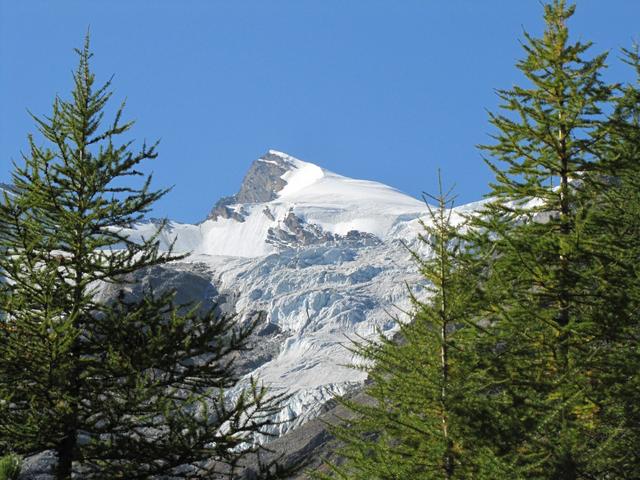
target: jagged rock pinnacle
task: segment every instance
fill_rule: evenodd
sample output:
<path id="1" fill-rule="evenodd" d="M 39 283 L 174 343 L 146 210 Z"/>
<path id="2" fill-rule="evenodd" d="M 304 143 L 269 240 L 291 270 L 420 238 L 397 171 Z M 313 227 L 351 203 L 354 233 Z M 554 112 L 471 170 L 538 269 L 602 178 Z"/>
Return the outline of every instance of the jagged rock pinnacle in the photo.
<path id="1" fill-rule="evenodd" d="M 286 181 L 281 178 L 293 165 L 289 155 L 274 150 L 270 150 L 254 162 L 246 173 L 238 193 L 232 196 L 222 198 L 215 204 L 207 219 L 228 218 L 234 218 L 240 221 L 244 220 L 242 215 L 228 206 L 236 204 L 261 203 L 273 200 L 277 197 L 278 192 L 284 188 Z"/>

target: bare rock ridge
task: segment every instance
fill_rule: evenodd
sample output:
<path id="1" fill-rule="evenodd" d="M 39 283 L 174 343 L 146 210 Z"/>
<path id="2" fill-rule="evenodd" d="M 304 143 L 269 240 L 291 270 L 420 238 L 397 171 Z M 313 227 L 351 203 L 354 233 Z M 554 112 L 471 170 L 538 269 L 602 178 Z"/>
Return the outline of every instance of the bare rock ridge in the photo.
<path id="1" fill-rule="evenodd" d="M 380 240 L 374 235 L 368 233 L 352 230 L 343 235 L 336 234 L 325 231 L 321 226 L 311 223 L 307 223 L 303 218 L 297 217 L 291 209 L 284 218 L 279 226 L 269 228 L 267 236 L 266 242 L 277 247 L 279 251 L 283 251 L 287 249 L 304 247 L 312 245 L 352 245 L 362 246 L 379 244 Z"/>
<path id="2" fill-rule="evenodd" d="M 239 191 L 235 195 L 221 198 L 214 206 L 207 218 L 214 220 L 220 218 L 233 218 L 239 221 L 243 221 L 245 213 L 233 209 L 229 206 L 237 204 L 248 204 L 268 202 L 277 198 L 277 193 L 286 185 L 286 181 L 281 178 L 291 167 L 291 163 L 287 161 L 287 156 L 274 150 L 270 150 L 251 165 L 244 178 Z"/>

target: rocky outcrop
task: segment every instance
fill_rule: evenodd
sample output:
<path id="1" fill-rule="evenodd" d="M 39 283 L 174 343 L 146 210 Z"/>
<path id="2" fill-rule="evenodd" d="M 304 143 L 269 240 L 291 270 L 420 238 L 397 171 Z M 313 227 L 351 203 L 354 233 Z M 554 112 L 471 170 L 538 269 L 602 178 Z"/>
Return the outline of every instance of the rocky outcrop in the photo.
<path id="1" fill-rule="evenodd" d="M 277 198 L 277 194 L 287 183 L 282 177 L 289 169 L 291 165 L 283 155 L 270 150 L 253 163 L 244 177 L 241 187 L 237 194 L 220 199 L 214 206 L 207 218 L 215 220 L 219 218 L 232 218 L 239 221 L 243 221 L 243 213 L 234 209 L 232 205 L 243 204 L 248 204 L 268 202 Z"/>
<path id="2" fill-rule="evenodd" d="M 212 282 L 212 278 L 198 271 L 198 265 L 189 265 L 188 269 L 181 268 L 181 264 L 170 264 L 150 267 L 124 277 L 121 284 L 104 284 L 100 289 L 96 300 L 106 302 L 118 296 L 122 290 L 131 301 L 140 299 L 147 293 L 161 294 L 170 291 L 175 291 L 174 301 L 176 305 L 190 306 L 194 304 L 199 304 L 201 310 L 205 311 L 215 307 L 227 311 L 233 310 L 233 305 L 226 305 L 227 296 L 222 296 L 217 287 Z"/>
<path id="3" fill-rule="evenodd" d="M 48 450 L 25 458 L 22 463 L 21 472 L 18 478 L 20 480 L 55 480 L 55 467 L 57 460 L 56 453 L 52 450 Z"/>
<path id="4" fill-rule="evenodd" d="M 319 225 L 307 222 L 296 215 L 291 209 L 277 227 L 272 227 L 268 230 L 266 242 L 277 247 L 278 251 L 283 251 L 287 249 L 295 249 L 315 245 L 335 245 L 339 244 L 365 247 L 380 244 L 381 242 L 375 235 L 363 232 L 353 230 L 344 235 L 335 234 L 324 230 Z"/>

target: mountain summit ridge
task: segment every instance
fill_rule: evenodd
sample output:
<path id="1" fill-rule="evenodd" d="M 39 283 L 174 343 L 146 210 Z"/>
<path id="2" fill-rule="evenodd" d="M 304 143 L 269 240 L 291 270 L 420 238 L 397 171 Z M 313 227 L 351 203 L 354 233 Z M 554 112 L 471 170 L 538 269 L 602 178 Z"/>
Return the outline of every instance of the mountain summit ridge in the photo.
<path id="1" fill-rule="evenodd" d="M 373 237 L 381 241 L 390 238 L 399 226 L 427 214 L 427 207 L 423 202 L 379 182 L 349 178 L 275 150 L 270 150 L 251 164 L 237 194 L 218 200 L 207 219 L 196 225 L 171 222 L 161 236 L 162 247 L 166 248 L 175 239 L 175 251 L 202 254 L 252 258 L 328 241 Z M 140 224 L 130 230 L 131 237 L 151 236 L 152 226 Z"/>

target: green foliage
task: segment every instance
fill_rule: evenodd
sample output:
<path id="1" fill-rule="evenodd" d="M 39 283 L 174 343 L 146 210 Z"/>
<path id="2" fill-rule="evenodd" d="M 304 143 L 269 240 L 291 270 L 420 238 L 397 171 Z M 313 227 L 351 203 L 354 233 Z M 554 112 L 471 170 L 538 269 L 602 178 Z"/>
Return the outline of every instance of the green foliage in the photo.
<path id="1" fill-rule="evenodd" d="M 342 443 L 343 466 L 333 465 L 331 478 L 358 479 L 443 478 L 578 479 L 632 479 L 640 469 L 640 282 L 640 59 L 637 49 L 624 51 L 624 59 L 639 73 L 636 85 L 610 85 L 601 80 L 607 54 L 587 58 L 591 43 L 571 42 L 567 25 L 576 8 L 561 0 L 544 5 L 545 31 L 540 39 L 525 33 L 525 58 L 516 65 L 525 77 L 525 85 L 497 92 L 502 101 L 500 114 L 490 114 L 494 144 L 480 147 L 489 155 L 485 160 L 495 175 L 489 201 L 456 233 L 449 224 L 443 196 L 424 237 L 434 257 L 420 262 L 424 278 L 433 286 L 427 303 L 414 300 L 416 308 L 412 323 L 402 326 L 399 342 L 386 339 L 357 346 L 354 350 L 372 364 L 365 368 L 372 382 L 367 390 L 372 402 L 345 402 L 357 417 L 334 429 Z"/>
<path id="2" fill-rule="evenodd" d="M 25 454 L 53 448 L 58 456 L 56 478 L 105 478 L 138 479 L 169 475 L 173 478 L 200 478 L 221 467 L 232 475 L 244 453 L 241 446 L 270 425 L 283 397 L 272 395 L 253 379 L 233 401 L 225 397 L 226 390 L 240 382 L 232 360 L 235 352 L 245 350 L 248 337 L 256 323 L 238 324 L 235 318 L 193 306 L 175 305 L 173 292 L 145 291 L 140 299 L 127 293 L 127 283 L 135 282 L 137 272 L 181 257 L 159 250 L 160 225 L 154 235 L 134 243 L 121 231 L 142 217 L 167 190 L 154 191 L 139 170 L 141 163 L 156 157 L 155 145 L 143 145 L 139 152 L 131 151 L 132 143 L 117 141 L 133 124 L 121 122 L 122 105 L 111 123 L 104 126 L 104 110 L 110 97 L 110 82 L 96 89 L 89 65 L 90 55 L 88 40 L 79 54 L 71 100 L 55 99 L 51 116 L 35 119 L 47 147 L 39 146 L 33 136 L 22 166 L 15 165 L 12 190 L 0 203 L 0 268 L 5 279 L 0 288 L 0 446 Z M 101 284 L 121 285 L 120 295 L 106 302 L 97 295 Z M 137 177 L 143 177 L 139 187 L 131 184 Z"/>
<path id="3" fill-rule="evenodd" d="M 638 340 L 640 336 L 640 322 L 638 316 L 640 309 L 640 276 L 638 271 L 640 254 L 640 116 L 640 59 L 636 48 L 623 51 L 625 61 L 634 68 L 637 76 L 637 83 L 621 87 L 615 102 L 615 109 L 609 120 L 608 147 L 603 156 L 610 174 L 604 179 L 604 188 L 600 189 L 585 230 L 590 240 L 588 247 L 597 281 L 593 286 L 594 296 L 589 313 L 594 320 L 595 330 L 589 350 L 591 356 L 588 360 L 590 392 L 597 409 L 591 424 L 591 434 L 584 439 L 593 453 L 589 459 L 589 470 L 595 477 L 630 478 L 640 469 L 639 447 L 640 443 L 640 349 Z"/>
<path id="4" fill-rule="evenodd" d="M 612 156 L 618 135 L 634 130 L 607 115 L 616 104 L 616 86 L 605 84 L 600 77 L 605 65 L 605 55 L 583 58 L 591 44 L 570 43 L 566 23 L 576 8 L 557 0 L 545 7 L 546 31 L 540 40 L 526 35 L 526 58 L 518 64 L 530 85 L 499 92 L 504 113 L 490 117 L 498 132 L 493 145 L 481 147 L 494 159 L 487 162 L 497 175 L 491 191 L 494 199 L 473 222 L 476 234 L 472 246 L 490 259 L 488 279 L 483 283 L 486 301 L 483 314 L 496 338 L 483 349 L 499 346 L 499 355 L 489 356 L 488 372 L 504 410 L 493 422 L 496 428 L 493 450 L 501 459 L 514 467 L 523 478 L 598 478 L 615 470 L 608 456 L 615 450 L 627 460 L 635 454 L 623 453 L 625 446 L 619 443 L 621 426 L 631 421 L 620 409 L 627 401 L 618 390 L 634 375 L 620 364 L 619 353 L 637 349 L 631 330 L 637 332 L 638 324 L 636 303 L 626 295 L 637 277 L 626 263 L 638 264 L 629 234 L 612 241 L 610 228 L 633 229 L 638 220 L 625 216 L 614 217 L 612 198 L 623 192 L 626 181 L 618 174 L 635 161 L 621 155 Z M 607 382 L 599 380 L 606 371 Z"/>
<path id="5" fill-rule="evenodd" d="M 19 474 L 21 469 L 21 458 L 14 454 L 8 454 L 0 458 L 0 480 L 17 480 Z"/>
<path id="6" fill-rule="evenodd" d="M 496 478 L 506 473 L 482 444 L 468 442 L 469 413 L 492 408 L 490 402 L 480 405 L 484 371 L 472 345 L 477 335 L 484 335 L 484 328 L 472 319 L 476 301 L 475 291 L 467 280 L 476 277 L 479 263 L 462 249 L 460 236 L 452 223 L 451 197 L 441 194 L 434 198 L 438 203 L 437 209 L 430 210 L 430 221 L 423 224 L 422 247 L 434 254 L 426 260 L 416 252 L 412 253 L 427 284 L 428 302 L 412 296 L 414 308 L 413 322 L 399 324 L 399 339 L 388 339 L 381 336 L 377 342 L 355 343 L 354 351 L 368 362 L 365 367 L 372 384 L 366 389 L 371 401 L 364 403 L 344 402 L 357 415 L 355 419 L 333 429 L 344 445 L 340 453 L 346 461 L 344 465 L 332 467 L 337 478 L 364 479 L 437 479 Z M 483 422 L 478 415 L 475 421 Z"/>

